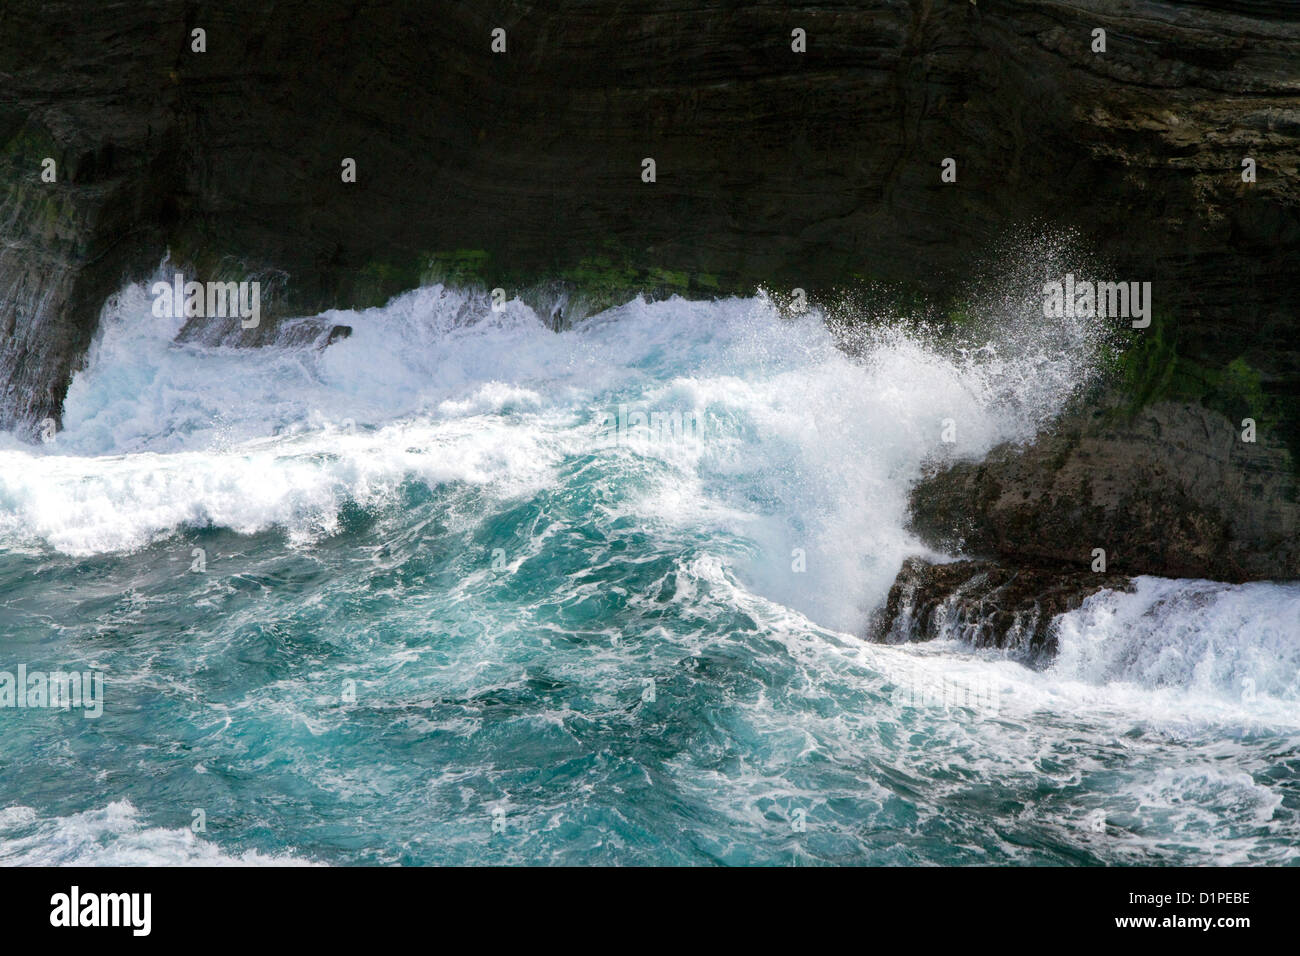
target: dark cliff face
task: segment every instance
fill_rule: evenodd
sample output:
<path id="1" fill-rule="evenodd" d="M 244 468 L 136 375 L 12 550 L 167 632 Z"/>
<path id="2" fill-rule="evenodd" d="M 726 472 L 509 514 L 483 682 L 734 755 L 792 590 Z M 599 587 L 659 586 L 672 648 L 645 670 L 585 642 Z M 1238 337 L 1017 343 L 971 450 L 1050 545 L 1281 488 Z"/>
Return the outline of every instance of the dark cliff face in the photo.
<path id="1" fill-rule="evenodd" d="M 1019 223 L 1074 228 L 1113 263 L 1117 277 L 1150 280 L 1195 360 L 1220 365 L 1246 354 L 1270 391 L 1299 390 L 1289 271 L 1300 243 L 1300 187 L 1297 183 L 1300 28 L 1285 2 L 827 0 L 774 6 L 697 0 L 413 2 L 8 2 L 0 10 L 0 356 L 0 428 L 57 416 L 69 376 L 90 341 L 101 300 L 128 275 L 152 269 L 167 249 L 206 278 L 251 273 L 272 279 L 281 312 L 374 302 L 418 281 L 432 254 L 471 249 L 488 282 L 609 268 L 631 284 L 664 270 L 695 295 L 770 282 L 819 289 L 861 276 L 923 283 L 942 298 L 975 259 Z M 58 183 L 39 182 L 41 157 L 58 160 Z M 940 183 L 940 161 L 957 159 L 958 183 Z M 1241 183 L 1242 156 L 1257 160 L 1258 183 Z M 657 183 L 640 181 L 642 158 L 657 160 Z M 190 30 L 206 29 L 207 52 L 191 53 Z M 492 54 L 490 31 L 506 29 L 507 53 Z M 342 159 L 357 160 L 357 183 L 341 183 Z M 1107 53 L 1090 51 L 1094 27 L 1107 29 Z M 791 51 L 792 29 L 807 30 L 807 53 Z"/>
<path id="2" fill-rule="evenodd" d="M 1300 14 L 1280 2 L 827 0 L 774 6 L 697 0 L 413 2 L 7 2 L 0 14 L 0 427 L 25 429 L 59 414 L 68 381 L 91 341 L 102 301 L 126 279 L 150 273 L 167 251 L 198 278 L 261 277 L 273 315 L 379 302 L 439 268 L 509 288 L 556 275 L 632 289 L 664 283 L 695 296 L 782 284 L 820 291 L 865 278 L 910 284 L 942 302 L 1018 229 L 1072 230 L 1113 279 L 1152 281 L 1158 322 L 1136 336 L 1124 378 L 1100 407 L 1081 408 L 1039 443 L 935 474 L 914 495 L 915 528 L 933 544 L 1016 563 L 1077 565 L 1102 546 L 1121 572 L 1238 578 L 1299 575 L 1296 469 L 1300 344 L 1291 286 L 1300 251 Z M 1260 420 L 1256 445 L 1236 440 L 1241 416 Z M 957 160 L 957 183 L 940 182 L 941 161 Z M 40 181 L 44 158 L 56 160 L 57 182 Z M 641 181 L 643 158 L 656 160 L 657 182 Z M 506 30 L 506 53 L 492 53 L 491 32 Z M 341 181 L 343 159 L 356 160 L 356 183 Z M 806 30 L 807 53 L 790 49 L 794 29 Z M 191 50 L 193 29 L 206 30 L 206 53 Z M 1243 158 L 1255 160 L 1257 182 L 1242 182 Z M 1106 53 L 1092 52 L 1095 28 L 1106 30 Z M 267 340 L 266 328 L 242 334 L 250 346 Z"/>

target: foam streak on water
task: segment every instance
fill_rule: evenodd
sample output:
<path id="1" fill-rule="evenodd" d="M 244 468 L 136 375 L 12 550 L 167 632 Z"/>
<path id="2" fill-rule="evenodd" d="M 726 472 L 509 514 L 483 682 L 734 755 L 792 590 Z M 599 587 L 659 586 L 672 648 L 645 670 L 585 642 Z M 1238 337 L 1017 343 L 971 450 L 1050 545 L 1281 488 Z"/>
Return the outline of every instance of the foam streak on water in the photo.
<path id="1" fill-rule="evenodd" d="M 87 367 L 69 389 L 64 431 L 47 447 L 0 443 L 0 667 L 98 667 L 107 675 L 103 718 L 46 710 L 0 710 L 0 859 L 7 862 L 986 863 L 1288 861 L 1300 843 L 1300 733 L 1296 585 L 1229 586 L 1143 579 L 1135 594 L 1100 594 L 1062 621 L 1061 658 L 1044 672 L 952 645 L 873 647 L 855 637 L 906 555 L 924 550 L 903 527 L 908 491 L 930 462 L 1032 437 L 1085 382 L 1095 348 L 1091 329 L 1004 317 L 1002 334 L 980 349 L 954 350 L 886 323 L 845 354 L 817 314 L 783 319 L 767 300 L 631 302 L 556 336 L 520 301 L 495 314 L 481 297 L 433 286 L 376 309 L 320 317 L 355 330 L 342 342 L 244 350 L 176 340 L 177 322 L 151 316 L 145 287 L 128 287 L 108 306 Z"/>

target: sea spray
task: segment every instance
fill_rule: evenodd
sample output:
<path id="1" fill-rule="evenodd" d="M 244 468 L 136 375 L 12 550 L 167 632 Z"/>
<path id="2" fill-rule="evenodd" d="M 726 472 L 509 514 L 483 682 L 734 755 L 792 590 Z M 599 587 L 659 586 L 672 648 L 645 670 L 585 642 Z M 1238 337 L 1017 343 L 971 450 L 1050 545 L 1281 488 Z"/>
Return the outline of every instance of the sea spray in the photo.
<path id="1" fill-rule="evenodd" d="M 905 529 L 908 489 L 926 467 L 1030 437 L 1085 388 L 1096 354 L 1091 326 L 1042 320 L 1039 273 L 987 300 L 988 334 L 951 342 L 889 318 L 859 326 L 860 347 L 847 352 L 816 311 L 788 320 L 766 298 L 625 303 L 557 336 L 524 304 L 438 287 L 413 291 L 378 309 L 316 317 L 322 329 L 346 323 L 354 334 L 323 349 L 273 331 L 259 350 L 176 338 L 183 320 L 153 315 L 145 286 L 125 288 L 107 311 L 87 366 L 73 381 L 58 442 L 0 449 L 0 610 L 12 663 L 82 659 L 113 675 L 111 704 L 95 722 L 49 709 L 0 711 L 0 860 L 16 862 L 634 863 L 1288 863 L 1300 848 L 1300 781 L 1284 757 L 1300 744 L 1300 726 L 1287 680 L 1295 598 L 1284 584 L 1228 588 L 1176 581 L 1123 597 L 1100 596 L 1070 616 L 1058 666 L 1041 671 L 951 643 L 892 647 L 865 644 L 854 635 L 917 543 Z M 621 405 L 667 422 L 698 415 L 698 433 L 660 428 L 653 442 L 606 441 Z"/>

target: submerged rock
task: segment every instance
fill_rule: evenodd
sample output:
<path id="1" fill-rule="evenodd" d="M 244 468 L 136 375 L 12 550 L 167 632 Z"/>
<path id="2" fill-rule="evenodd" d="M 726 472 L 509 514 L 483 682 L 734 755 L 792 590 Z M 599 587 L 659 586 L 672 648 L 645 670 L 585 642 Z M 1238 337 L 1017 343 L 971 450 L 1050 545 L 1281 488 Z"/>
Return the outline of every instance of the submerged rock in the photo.
<path id="1" fill-rule="evenodd" d="M 879 643 L 903 643 L 941 638 L 958 640 L 978 648 L 995 647 L 1015 651 L 1030 659 L 1052 656 L 1056 651 L 1055 617 L 1079 607 L 1087 597 L 1103 589 L 1133 590 L 1129 577 L 1071 569 L 1005 565 L 989 561 L 960 561 L 938 565 L 914 556 L 905 561 L 883 607 L 869 626 L 868 638 Z"/>

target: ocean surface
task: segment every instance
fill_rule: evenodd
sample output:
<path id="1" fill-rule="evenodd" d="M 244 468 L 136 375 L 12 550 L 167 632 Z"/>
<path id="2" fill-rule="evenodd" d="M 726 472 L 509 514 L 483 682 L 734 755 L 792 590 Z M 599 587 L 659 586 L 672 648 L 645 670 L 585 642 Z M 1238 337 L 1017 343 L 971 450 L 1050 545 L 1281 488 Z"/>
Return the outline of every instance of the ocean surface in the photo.
<path id="1" fill-rule="evenodd" d="M 103 676 L 102 716 L 82 708 L 0 707 L 0 864 L 994 864 L 1295 863 L 1300 853 L 1300 583 L 1231 585 L 1141 578 L 1134 593 L 1102 592 L 1061 620 L 1061 655 L 1044 669 L 951 642 L 879 647 L 859 638 L 907 554 L 931 554 L 904 528 L 908 491 L 929 466 L 1034 435 L 1092 380 L 1100 346 L 1093 329 L 1004 314 L 983 341 L 950 342 L 914 322 L 881 320 L 841 334 L 817 312 L 788 317 L 765 298 L 625 303 L 558 334 L 518 299 L 496 312 L 484 296 L 433 285 L 364 312 L 335 312 L 311 321 L 352 326 L 353 336 L 323 349 L 301 334 L 257 351 L 176 340 L 181 320 L 154 317 L 146 285 L 127 287 L 106 305 L 99 336 L 68 394 L 64 431 L 42 446 L 0 436 L 0 672 L 95 671 Z"/>

